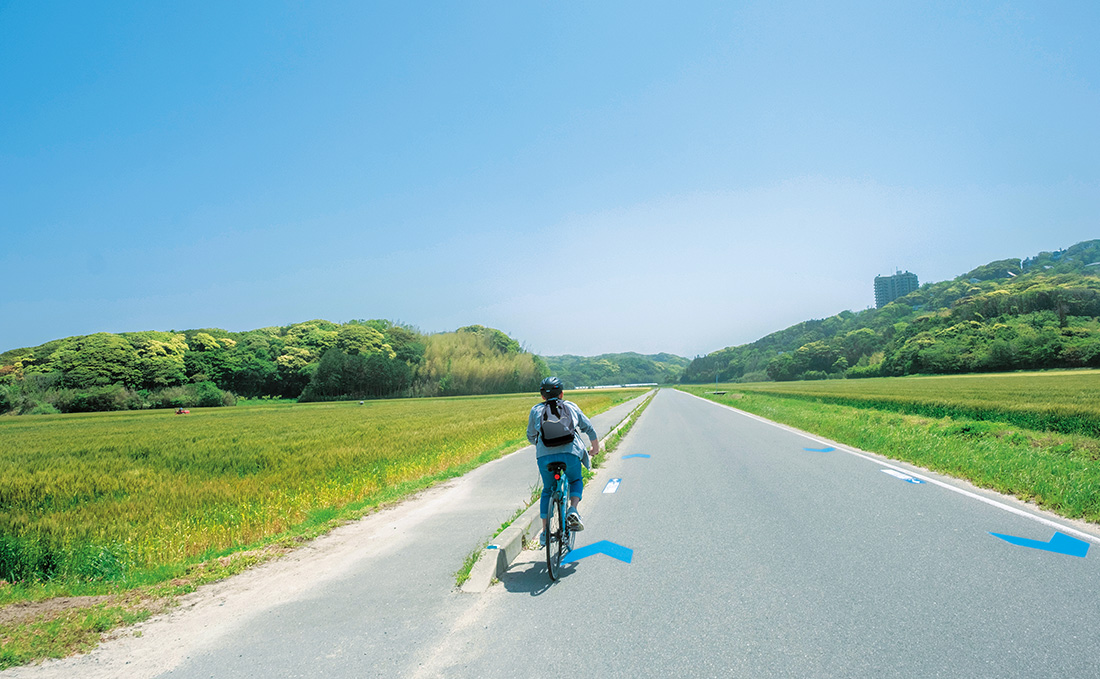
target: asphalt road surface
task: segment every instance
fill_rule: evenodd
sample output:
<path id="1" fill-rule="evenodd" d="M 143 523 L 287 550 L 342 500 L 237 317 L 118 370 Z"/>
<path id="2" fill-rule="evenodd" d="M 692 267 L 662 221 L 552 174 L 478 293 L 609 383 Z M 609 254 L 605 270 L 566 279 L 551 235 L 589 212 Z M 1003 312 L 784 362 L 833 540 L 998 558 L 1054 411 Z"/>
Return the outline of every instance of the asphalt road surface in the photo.
<path id="1" fill-rule="evenodd" d="M 891 468 L 835 449 L 799 434 L 671 390 L 662 390 L 609 465 L 599 484 L 620 477 L 618 491 L 586 495 L 587 529 L 578 536 L 578 547 L 606 540 L 633 550 L 629 564 L 601 553 L 581 559 L 562 581 L 549 586 L 544 565 L 534 552 L 477 602 L 424 661 L 420 676 L 506 677 L 554 668 L 600 677 L 1100 677 L 1100 547 L 1084 558 L 1013 545 L 989 534 L 993 532 L 1046 541 L 1055 534 L 1052 527 L 933 483 L 913 483 L 882 471 Z M 1015 508 L 1024 506 L 991 493 L 975 493 Z"/>
<path id="2" fill-rule="evenodd" d="M 951 479 L 851 451 L 674 390 L 662 390 L 586 491 L 582 506 L 587 529 L 578 535 L 576 553 L 599 544 L 622 559 L 597 552 L 571 563 L 561 581 L 550 583 L 541 552 L 526 552 L 488 592 L 473 595 L 454 591 L 453 572 L 503 511 L 498 495 L 523 497 L 534 483 L 530 450 L 493 463 L 388 513 L 372 516 L 295 557 L 254 570 L 166 619 L 144 624 L 141 638 L 125 637 L 83 658 L 0 673 L 4 676 L 319 677 L 509 677 L 539 674 L 604 677 L 1100 677 L 1100 536 L 1100 532 Z M 1054 537 L 1059 525 L 1076 548 L 1091 547 L 1084 557 L 1033 548 Z M 1009 543 L 991 532 L 1037 541 L 1028 547 Z M 622 410 L 601 419 L 602 432 L 621 419 Z M 601 493 L 610 479 L 621 479 L 615 493 Z"/>

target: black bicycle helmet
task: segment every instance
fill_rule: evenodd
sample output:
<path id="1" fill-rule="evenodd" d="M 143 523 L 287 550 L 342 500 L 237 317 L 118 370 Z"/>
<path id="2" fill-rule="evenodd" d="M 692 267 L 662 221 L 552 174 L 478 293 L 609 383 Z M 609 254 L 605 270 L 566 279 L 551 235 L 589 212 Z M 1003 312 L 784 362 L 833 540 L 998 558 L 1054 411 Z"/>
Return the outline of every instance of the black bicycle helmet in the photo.
<path id="1" fill-rule="evenodd" d="M 561 396 L 564 388 L 563 382 L 556 376 L 546 377 L 541 383 L 540 388 L 540 394 L 547 398 L 556 398 Z"/>

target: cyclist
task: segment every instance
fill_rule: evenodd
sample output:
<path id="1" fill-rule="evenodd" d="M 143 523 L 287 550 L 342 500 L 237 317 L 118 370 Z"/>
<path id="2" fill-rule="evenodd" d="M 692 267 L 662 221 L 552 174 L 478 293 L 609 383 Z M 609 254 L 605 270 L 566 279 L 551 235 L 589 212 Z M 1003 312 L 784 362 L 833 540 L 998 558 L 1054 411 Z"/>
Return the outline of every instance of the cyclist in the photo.
<path id="1" fill-rule="evenodd" d="M 590 468 L 589 453 L 578 434 L 583 431 L 591 442 L 591 458 L 599 455 L 599 441 L 597 433 L 589 420 L 576 404 L 562 399 L 563 383 L 558 377 L 548 377 L 542 381 L 539 391 L 544 401 L 532 407 L 527 428 L 527 440 L 535 445 L 537 461 L 543 483 L 543 488 L 540 501 L 540 514 L 544 529 L 540 536 L 540 543 L 544 547 L 548 529 L 548 511 L 554 483 L 553 474 L 547 469 L 552 462 L 563 462 L 566 466 L 566 475 L 569 483 L 570 507 L 566 516 L 567 524 L 572 531 L 583 531 L 584 525 L 577 508 L 583 493 L 582 463 Z M 572 440 L 558 445 L 548 445 L 544 442 L 542 425 L 545 415 L 559 418 L 564 414 L 566 419 L 571 419 L 574 427 Z M 562 408 L 568 408 L 571 413 L 563 413 Z"/>

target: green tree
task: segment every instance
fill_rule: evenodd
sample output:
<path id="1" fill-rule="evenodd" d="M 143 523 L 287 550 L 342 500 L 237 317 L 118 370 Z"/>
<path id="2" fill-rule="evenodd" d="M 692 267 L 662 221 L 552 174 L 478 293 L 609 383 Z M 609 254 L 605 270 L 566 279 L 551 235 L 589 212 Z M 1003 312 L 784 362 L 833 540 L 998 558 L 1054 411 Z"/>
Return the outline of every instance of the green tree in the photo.
<path id="1" fill-rule="evenodd" d="M 766 371 L 769 378 L 774 381 L 787 381 L 795 379 L 798 372 L 796 369 L 793 355 L 789 353 L 783 353 L 771 359 L 767 365 Z"/>
<path id="2" fill-rule="evenodd" d="M 140 358 L 137 352 L 125 338 L 112 333 L 98 333 L 92 335 L 66 338 L 50 357 L 49 364 L 64 374 L 64 386 L 80 388 L 118 384 L 133 388 L 141 381 Z"/>
<path id="3" fill-rule="evenodd" d="M 286 332 L 285 338 L 287 346 L 292 346 L 310 349 L 312 356 L 320 356 L 327 350 L 336 346 L 338 339 L 338 325 L 322 320 L 315 320 L 293 325 Z"/>
<path id="4" fill-rule="evenodd" d="M 203 352 L 219 350 L 224 348 L 220 342 L 211 334 L 204 332 L 198 332 L 193 337 L 189 343 L 189 347 L 194 351 Z"/>
<path id="5" fill-rule="evenodd" d="M 158 332 L 125 333 L 123 337 L 128 340 L 138 354 L 138 369 L 140 373 L 140 387 L 147 389 L 154 389 L 179 384 L 185 381 L 186 375 L 185 357 L 188 347 L 183 334 Z"/>
<path id="6" fill-rule="evenodd" d="M 856 365 L 862 357 L 870 355 L 881 348 L 882 344 L 879 334 L 870 328 L 861 328 L 847 333 L 839 338 L 838 344 L 849 365 Z"/>
<path id="7" fill-rule="evenodd" d="M 464 327 L 458 329 L 457 333 L 470 333 L 482 337 L 493 350 L 499 353 L 512 354 L 520 353 L 522 349 L 519 342 L 499 330 L 478 325 L 472 325 Z"/>
<path id="8" fill-rule="evenodd" d="M 298 347 L 288 346 L 285 353 L 276 359 L 277 372 L 279 380 L 281 394 L 290 397 L 298 397 L 309 382 L 312 376 L 311 367 L 314 355 L 307 349 Z"/>
<path id="9" fill-rule="evenodd" d="M 278 371 L 275 362 L 267 359 L 253 351 L 250 345 L 239 344 L 226 355 L 224 364 L 228 371 L 217 381 L 218 386 L 243 396 L 253 397 L 278 393 Z"/>
<path id="10" fill-rule="evenodd" d="M 392 348 L 386 343 L 384 335 L 376 329 L 362 325 L 345 325 L 338 330 L 335 347 L 346 354 L 352 355 L 359 354 L 365 355 L 379 353 L 387 354 L 391 359 L 396 355 Z"/>
<path id="11" fill-rule="evenodd" d="M 794 354 L 795 365 L 798 372 L 815 371 L 826 373 L 831 370 L 839 357 L 839 352 L 824 341 L 814 341 L 799 347 Z"/>

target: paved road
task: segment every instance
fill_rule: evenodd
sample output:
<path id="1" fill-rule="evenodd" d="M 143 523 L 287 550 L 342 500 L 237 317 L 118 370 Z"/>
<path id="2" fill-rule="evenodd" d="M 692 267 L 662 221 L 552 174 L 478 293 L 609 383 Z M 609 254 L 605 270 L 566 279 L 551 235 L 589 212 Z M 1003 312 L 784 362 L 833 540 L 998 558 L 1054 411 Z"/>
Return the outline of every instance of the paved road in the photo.
<path id="1" fill-rule="evenodd" d="M 820 452 L 821 442 L 680 392 L 663 389 L 587 492 L 583 507 L 589 529 L 579 535 L 578 547 L 605 539 L 634 550 L 629 565 L 601 554 L 576 562 L 562 580 L 550 586 L 540 554 L 528 551 L 486 594 L 474 595 L 453 591 L 453 571 L 503 510 L 486 508 L 504 485 L 521 497 L 531 487 L 530 462 L 522 453 L 476 471 L 448 488 L 421 498 L 392 520 L 382 516 L 361 538 L 345 539 L 343 551 L 318 547 L 318 564 L 333 569 L 310 586 L 246 616 L 242 601 L 268 596 L 263 587 L 277 579 L 258 568 L 250 587 L 225 600 L 225 625 L 212 612 L 209 635 L 179 646 L 165 671 L 150 672 L 148 656 L 179 625 L 152 626 L 148 635 L 62 667 L 69 674 L 21 673 L 16 676 L 85 676 L 98 667 L 98 676 L 229 677 L 511 677 L 552 672 L 603 677 L 1100 677 L 1100 545 L 1081 558 L 1010 545 L 989 532 L 1048 540 L 1055 529 L 933 483 L 911 484 L 882 472 L 886 464 L 838 451 Z M 611 477 L 623 479 L 616 494 L 598 492 Z M 134 654 L 133 665 L 120 664 L 119 649 Z M 465 524 L 478 526 L 467 535 L 454 532 Z M 1021 506 L 985 491 L 977 495 Z"/>
<path id="2" fill-rule="evenodd" d="M 586 499 L 589 528 L 577 545 L 606 540 L 634 549 L 630 565 L 600 554 L 579 561 L 569 575 L 550 587 L 538 555 L 512 569 L 424 660 L 422 676 L 509 677 L 567 664 L 592 677 L 1099 677 L 1100 668 L 1100 547 L 1094 545 L 1085 559 L 1015 546 L 989 535 L 990 531 L 1042 540 L 1051 538 L 1054 529 L 931 483 L 911 484 L 882 472 L 884 466 L 837 450 L 824 453 L 820 442 L 679 392 L 663 389 L 610 463 L 606 478 L 622 478 L 618 492 Z"/>

